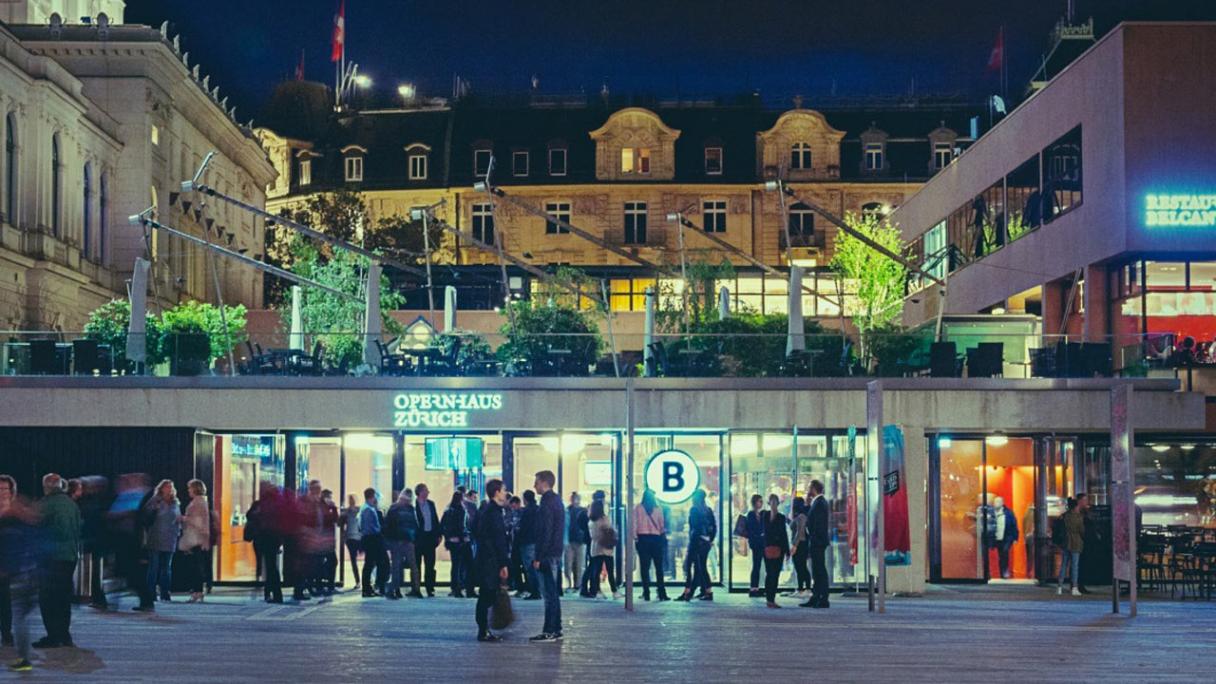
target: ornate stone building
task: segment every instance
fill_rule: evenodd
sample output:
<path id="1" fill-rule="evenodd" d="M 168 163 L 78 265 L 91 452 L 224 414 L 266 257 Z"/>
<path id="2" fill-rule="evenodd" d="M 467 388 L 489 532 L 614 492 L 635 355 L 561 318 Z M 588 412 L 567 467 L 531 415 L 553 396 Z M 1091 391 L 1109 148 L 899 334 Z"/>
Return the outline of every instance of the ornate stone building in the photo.
<path id="1" fill-rule="evenodd" d="M 150 257 L 154 263 L 153 294 L 165 305 L 187 298 L 215 301 L 214 281 L 201 248 L 130 225 L 128 217 L 154 205 L 162 222 L 199 235 L 210 221 L 213 240 L 256 253 L 263 244 L 259 225 L 220 206 L 187 215 L 175 200 L 180 181 L 190 178 L 206 153 L 217 150 L 207 181 L 259 205 L 276 172 L 248 129 L 239 125 L 219 94 L 178 49 L 178 41 L 162 29 L 122 24 L 122 1 L 24 0 L 0 5 L 0 119 L 4 144 L 0 175 L 0 329 L 79 331 L 91 310 L 114 297 L 124 296 L 136 256 Z M 262 280 L 255 272 L 221 261 L 217 263 L 225 302 L 260 303 Z"/>

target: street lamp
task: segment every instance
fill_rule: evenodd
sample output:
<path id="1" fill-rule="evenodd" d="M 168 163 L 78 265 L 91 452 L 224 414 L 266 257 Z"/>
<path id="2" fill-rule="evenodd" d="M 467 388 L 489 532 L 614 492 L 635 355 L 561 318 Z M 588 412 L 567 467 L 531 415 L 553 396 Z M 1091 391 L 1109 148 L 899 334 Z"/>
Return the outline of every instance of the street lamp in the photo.
<path id="1" fill-rule="evenodd" d="M 363 89 L 369 88 L 372 84 L 372 79 L 365 74 L 358 74 L 353 79 L 353 84 Z"/>
<path id="2" fill-rule="evenodd" d="M 416 93 L 416 89 L 414 85 L 409 83 L 405 83 L 398 86 L 397 92 L 404 100 L 409 101 L 414 99 Z"/>

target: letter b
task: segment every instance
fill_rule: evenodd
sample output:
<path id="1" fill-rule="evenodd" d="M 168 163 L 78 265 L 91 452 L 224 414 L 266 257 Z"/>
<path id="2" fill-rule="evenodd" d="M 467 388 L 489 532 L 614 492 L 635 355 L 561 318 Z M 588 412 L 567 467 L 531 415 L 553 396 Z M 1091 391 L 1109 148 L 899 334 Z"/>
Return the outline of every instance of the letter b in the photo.
<path id="1" fill-rule="evenodd" d="M 682 490 L 685 484 L 684 475 L 684 465 L 674 462 L 665 462 L 663 465 L 663 471 L 662 486 L 664 492 L 677 492 Z"/>

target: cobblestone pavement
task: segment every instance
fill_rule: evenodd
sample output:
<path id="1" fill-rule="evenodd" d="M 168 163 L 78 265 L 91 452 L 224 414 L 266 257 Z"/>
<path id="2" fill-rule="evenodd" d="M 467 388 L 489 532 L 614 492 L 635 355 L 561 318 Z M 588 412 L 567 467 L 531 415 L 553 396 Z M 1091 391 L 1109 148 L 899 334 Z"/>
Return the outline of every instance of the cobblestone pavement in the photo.
<path id="1" fill-rule="evenodd" d="M 919 598 L 892 598 L 885 616 L 867 613 L 865 598 L 834 598 L 831 611 L 801 609 L 785 598 L 783 610 L 766 609 L 761 601 L 718 593 L 715 603 L 641 603 L 628 615 L 621 601 L 563 600 L 565 639 L 561 643 L 531 644 L 526 641 L 541 626 L 541 602 L 516 602 L 518 620 L 503 644 L 482 644 L 474 641 L 473 601 L 450 598 L 390 602 L 346 593 L 330 600 L 270 606 L 252 599 L 248 591 L 219 590 L 202 605 L 160 604 L 154 616 L 130 612 L 131 598 L 122 599 L 122 610 L 103 613 L 79 606 L 74 613 L 73 632 L 78 648 L 40 651 L 34 673 L 19 675 L 0 670 L 0 679 L 55 682 L 122 682 L 155 681 L 260 682 L 343 680 L 501 682 L 714 682 L 929 681 L 938 682 L 1149 681 L 1211 681 L 1216 674 L 1216 603 L 1146 601 L 1135 620 L 1109 614 L 1109 596 L 1058 597 L 1048 589 L 1029 587 L 1003 592 L 943 590 Z M 31 632 L 41 637 L 41 623 L 35 616 Z M 14 650 L 3 648 L 0 657 L 12 659 Z"/>

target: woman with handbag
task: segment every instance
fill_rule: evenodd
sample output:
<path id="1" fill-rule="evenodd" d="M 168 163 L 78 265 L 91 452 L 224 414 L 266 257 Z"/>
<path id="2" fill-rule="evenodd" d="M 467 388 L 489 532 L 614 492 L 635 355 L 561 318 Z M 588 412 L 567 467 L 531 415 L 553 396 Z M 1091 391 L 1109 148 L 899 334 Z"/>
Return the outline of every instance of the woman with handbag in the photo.
<path id="1" fill-rule="evenodd" d="M 648 489 L 644 492 L 641 504 L 636 506 L 632 520 L 640 567 L 643 590 L 642 597 L 644 601 L 650 601 L 650 567 L 654 567 L 656 577 L 658 601 L 668 601 L 664 576 L 664 558 L 666 546 L 666 523 L 663 511 L 657 504 L 654 492 Z"/>
<path id="2" fill-rule="evenodd" d="M 792 518 L 790 523 L 792 531 L 791 547 L 791 557 L 797 577 L 797 588 L 793 595 L 799 598 L 806 598 L 809 594 L 811 587 L 810 571 L 808 566 L 809 550 L 807 528 L 809 510 L 804 497 L 794 497 L 792 505 Z"/>
<path id="3" fill-rule="evenodd" d="M 178 550 L 186 554 L 185 558 L 188 562 L 191 595 L 189 603 L 202 602 L 204 598 L 204 585 L 208 576 L 209 562 L 211 516 L 208 504 L 206 485 L 201 480 L 193 479 L 188 482 L 187 486 L 190 502 L 186 507 L 183 519 L 182 532 L 178 545 Z"/>
<path id="4" fill-rule="evenodd" d="M 786 517 L 779 511 L 780 497 L 776 494 L 771 494 L 768 499 L 769 510 L 764 512 L 765 535 L 763 551 L 766 574 L 765 581 L 765 595 L 768 608 L 781 608 L 775 601 L 781 571 L 785 559 L 789 554 L 790 548 Z"/>
<path id="5" fill-rule="evenodd" d="M 604 501 L 597 500 L 592 503 L 589 516 L 591 528 L 592 553 L 590 569 L 591 575 L 591 588 L 590 593 L 592 597 L 600 597 L 600 575 L 606 568 L 609 587 L 614 599 L 618 597 L 613 558 L 617 540 L 617 534 L 605 512 Z"/>

